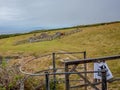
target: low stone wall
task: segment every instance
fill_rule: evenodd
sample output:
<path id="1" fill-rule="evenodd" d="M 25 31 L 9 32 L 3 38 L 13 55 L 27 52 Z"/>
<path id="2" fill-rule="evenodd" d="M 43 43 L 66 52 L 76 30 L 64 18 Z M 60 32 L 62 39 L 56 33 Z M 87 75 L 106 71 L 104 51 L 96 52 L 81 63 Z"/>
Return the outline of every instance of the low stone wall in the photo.
<path id="1" fill-rule="evenodd" d="M 78 30 L 74 30 L 67 32 L 56 32 L 55 34 L 51 35 L 50 35 L 46 33 L 41 33 L 41 35 L 34 36 L 32 37 L 27 38 L 29 39 L 19 41 L 15 43 L 14 44 L 14 45 L 18 45 L 28 43 L 38 42 L 47 41 L 53 40 L 57 38 L 61 38 L 65 36 L 71 35 L 72 34 L 77 33 L 83 30 L 76 29 Z"/>

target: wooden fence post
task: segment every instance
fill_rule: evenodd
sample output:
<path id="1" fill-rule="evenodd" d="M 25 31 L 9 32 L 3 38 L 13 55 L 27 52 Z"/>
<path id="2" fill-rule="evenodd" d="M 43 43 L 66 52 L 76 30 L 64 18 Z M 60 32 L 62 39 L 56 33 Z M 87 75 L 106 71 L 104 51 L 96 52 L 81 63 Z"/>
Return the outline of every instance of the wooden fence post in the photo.
<path id="1" fill-rule="evenodd" d="M 84 63 L 84 69 L 85 73 L 87 70 L 87 65 L 88 64 Z M 86 77 L 85 81 L 85 85 L 87 83 L 87 79 L 86 81 L 87 77 L 87 73 L 86 73 L 85 74 L 85 79 Z M 86 59 L 86 51 L 84 51 L 84 59 Z M 87 90 L 87 86 L 85 86 L 85 90 Z"/>
<path id="2" fill-rule="evenodd" d="M 65 76 L 65 90 L 70 90 L 69 81 L 69 74 L 66 73 Z M 69 71 L 68 66 L 65 62 L 65 72 L 68 72 Z"/>
<path id="3" fill-rule="evenodd" d="M 106 74 L 106 70 L 104 69 L 103 68 L 101 72 L 102 74 L 102 90 L 107 90 L 107 83 Z"/>
<path id="4" fill-rule="evenodd" d="M 45 78 L 46 90 L 50 90 L 49 81 L 49 73 L 47 72 L 45 72 Z"/>
<path id="5" fill-rule="evenodd" d="M 55 63 L 56 65 L 55 60 L 55 53 L 52 53 L 53 59 L 53 73 L 57 72 L 56 71 L 56 66 Z M 54 73 L 53 78 L 54 88 L 53 86 L 54 89 L 52 90 L 56 90 L 56 75 Z"/>

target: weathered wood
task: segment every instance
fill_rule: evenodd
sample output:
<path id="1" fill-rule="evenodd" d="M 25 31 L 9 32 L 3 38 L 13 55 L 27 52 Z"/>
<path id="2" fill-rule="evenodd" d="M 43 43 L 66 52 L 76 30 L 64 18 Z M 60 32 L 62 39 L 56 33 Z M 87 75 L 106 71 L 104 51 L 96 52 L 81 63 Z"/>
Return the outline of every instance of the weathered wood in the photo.
<path id="1" fill-rule="evenodd" d="M 89 63 L 100 61 L 104 61 L 111 60 L 120 59 L 120 55 L 117 55 L 113 56 L 109 56 L 97 58 L 91 58 L 85 59 L 75 60 L 65 61 L 65 64 L 70 65 L 78 64 Z"/>
<path id="2" fill-rule="evenodd" d="M 86 86 L 90 86 L 90 84 L 83 84 L 81 85 L 72 86 L 69 88 L 81 88 Z M 110 80 L 107 80 L 108 83 L 111 83 L 115 81 L 120 81 L 120 78 L 114 78 Z M 102 83 L 103 82 L 98 82 L 96 83 L 91 84 L 93 85 L 98 85 Z"/>
<path id="3" fill-rule="evenodd" d="M 84 59 L 73 61 L 72 60 L 68 61 L 65 61 L 65 65 L 67 66 L 72 65 L 74 65 L 72 69 L 71 68 L 71 72 L 76 71 L 74 72 L 78 72 L 76 69 L 77 65 L 80 64 L 84 64 L 85 67 L 87 66 L 85 65 L 86 63 L 90 63 L 98 61 L 102 61 L 111 60 L 119 59 L 120 57 L 120 55 L 110 56 L 98 58 L 93 58 L 85 59 L 86 58 L 84 54 Z M 83 75 L 79 73 L 78 75 L 81 77 L 82 77 L 82 78 L 85 82 L 84 86 L 85 85 L 85 90 L 87 89 L 85 84 L 88 84 L 92 87 L 96 89 L 97 90 L 99 90 L 96 86 L 91 83 L 87 78 L 86 80 L 86 72 L 84 77 Z M 104 80 L 103 79 L 102 86 L 102 90 L 107 90 L 106 86 L 107 88 L 107 86 L 106 82 L 108 81 Z M 85 68 L 85 71 L 86 71 L 87 68 Z M 102 78 L 105 79 L 105 77 Z"/>
<path id="4" fill-rule="evenodd" d="M 56 71 L 56 67 L 55 60 L 55 53 L 52 54 L 53 58 L 53 73 L 57 72 Z M 56 75 L 54 73 L 53 77 L 54 83 L 54 88 L 53 86 L 54 90 L 56 90 Z"/>
<path id="5" fill-rule="evenodd" d="M 96 89 L 96 90 L 100 90 L 88 80 L 86 79 L 86 76 L 84 76 L 82 74 L 78 73 L 78 76 L 80 76 L 85 81 L 85 85 L 86 83 L 89 83 L 90 86 Z M 70 72 L 76 71 L 75 72 L 79 72 L 76 69 L 77 68 L 78 64 L 73 66 L 73 68 L 70 70 Z M 86 87 L 86 86 L 85 86 Z M 85 89 L 86 89 L 86 88 Z"/>
<path id="6" fill-rule="evenodd" d="M 81 52 L 58 52 L 55 54 L 78 54 L 82 53 L 85 54 L 83 53 L 87 51 L 85 51 Z"/>
<path id="7" fill-rule="evenodd" d="M 65 90 L 70 90 L 69 81 L 69 74 L 65 74 Z M 68 65 L 65 65 L 65 72 L 69 72 Z"/>
<path id="8" fill-rule="evenodd" d="M 80 76 L 83 80 L 87 80 L 85 81 L 92 87 L 96 89 L 94 90 L 99 90 L 99 88 L 98 88 L 94 85 L 87 79 L 81 74 L 79 72 L 78 76 Z M 77 72 L 79 71 L 75 70 L 73 71 Z"/>
<path id="9" fill-rule="evenodd" d="M 77 68 L 78 64 L 74 65 L 73 68 L 69 71 L 72 72 Z"/>
<path id="10" fill-rule="evenodd" d="M 45 78 L 46 86 L 46 90 L 50 90 L 49 83 L 49 73 L 47 72 L 45 72 Z"/>
<path id="11" fill-rule="evenodd" d="M 69 87 L 71 88 L 82 88 L 82 87 L 94 85 L 94 86 L 97 85 L 101 84 L 103 82 L 97 82 L 99 83 L 94 83 L 88 84 L 90 83 L 79 85 Z"/>
<path id="12" fill-rule="evenodd" d="M 86 72 L 87 70 L 87 63 L 84 63 L 84 71 Z M 84 59 L 86 59 L 86 50 L 84 53 Z M 87 79 L 87 74 L 88 73 L 84 73 L 85 77 Z M 87 80 L 86 80 L 84 82 L 86 85 L 87 81 Z M 85 86 L 85 90 L 87 90 L 87 86 Z"/>
<path id="13" fill-rule="evenodd" d="M 103 68 L 101 72 L 102 74 L 102 90 L 107 90 L 107 83 L 106 74 L 106 70 L 104 69 Z"/>

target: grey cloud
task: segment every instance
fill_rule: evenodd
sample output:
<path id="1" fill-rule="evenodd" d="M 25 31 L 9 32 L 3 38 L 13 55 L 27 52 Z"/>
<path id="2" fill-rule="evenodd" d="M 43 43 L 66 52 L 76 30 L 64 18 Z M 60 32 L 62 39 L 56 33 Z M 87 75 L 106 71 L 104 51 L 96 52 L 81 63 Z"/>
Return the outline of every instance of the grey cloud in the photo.
<path id="1" fill-rule="evenodd" d="M 77 25 L 81 24 L 85 24 L 101 22 L 113 21 L 120 20 L 120 14 L 119 10 L 120 6 L 120 0 L 33 0 L 0 0 L 0 25 L 1 27 L 6 25 L 7 26 L 12 27 L 12 30 L 14 26 L 17 31 L 17 29 L 16 27 L 20 28 L 21 27 L 42 27 L 40 26 L 47 27 L 60 27 Z"/>

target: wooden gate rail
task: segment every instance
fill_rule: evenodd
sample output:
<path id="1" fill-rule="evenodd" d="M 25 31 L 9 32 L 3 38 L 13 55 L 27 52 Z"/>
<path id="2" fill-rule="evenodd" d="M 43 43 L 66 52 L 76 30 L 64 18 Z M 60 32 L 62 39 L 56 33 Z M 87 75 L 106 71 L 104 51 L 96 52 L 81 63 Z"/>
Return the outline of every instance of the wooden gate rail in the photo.
<path id="1" fill-rule="evenodd" d="M 66 61 L 65 62 L 65 72 L 78 72 L 76 69 L 78 64 L 92 63 L 93 62 L 102 61 L 111 60 L 120 59 L 120 55 L 116 55 L 114 56 L 108 56 L 104 57 L 96 58 L 82 59 L 73 61 L 74 60 Z M 102 90 L 107 90 L 107 86 L 106 81 L 107 83 L 106 79 L 106 75 L 104 74 L 107 72 L 103 72 L 102 81 L 103 79 L 102 84 Z M 88 84 L 96 90 L 100 90 L 88 80 L 85 78 L 87 77 L 85 77 L 80 73 L 77 75 L 83 78 L 83 81 L 84 79 L 87 83 Z M 69 79 L 69 75 L 71 74 L 65 74 L 65 78 L 66 84 L 65 86 L 66 90 L 70 90 Z M 68 66 L 70 65 L 74 65 L 72 70 L 70 71 L 69 71 L 68 67 L 69 68 Z"/>
<path id="2" fill-rule="evenodd" d="M 52 61 L 52 64 L 53 64 L 53 73 L 55 73 L 56 72 L 56 54 L 83 54 L 83 58 L 86 59 L 86 51 L 83 51 L 83 52 L 56 52 L 56 53 L 52 53 L 53 61 Z M 54 89 L 53 90 L 56 90 L 56 75 L 55 74 L 53 75 L 53 81 L 54 81 Z M 86 67 L 88 67 L 86 66 L 86 63 L 84 64 L 84 71 L 87 71 L 87 68 Z M 85 77 L 87 77 L 87 74 L 85 73 Z M 76 69 L 77 66 L 74 65 Z M 85 83 L 86 83 L 86 80 L 85 80 Z M 74 68 L 74 67 L 73 67 Z M 85 87 L 86 88 L 86 87 Z M 86 90 L 86 89 L 85 90 Z"/>
<path id="3" fill-rule="evenodd" d="M 102 71 L 83 71 L 81 72 L 64 72 L 58 73 L 54 72 L 56 73 L 51 73 L 45 72 L 45 80 L 46 90 L 50 90 L 49 79 L 50 81 L 49 77 L 50 75 L 54 75 L 52 76 L 57 75 L 62 75 L 75 74 L 79 74 L 83 73 L 81 74 L 86 73 L 97 73 Z M 98 90 L 98 88 L 95 89 Z M 56 81 L 57 81 L 57 80 L 56 79 Z M 66 81 L 65 82 L 66 84 Z"/>
<path id="4" fill-rule="evenodd" d="M 75 60 L 65 61 L 65 65 L 70 65 L 79 64 L 90 63 L 100 61 L 106 61 L 111 60 L 120 59 L 120 55 L 117 55 L 113 56 L 109 56 L 97 58 L 91 58 L 85 59 Z"/>

